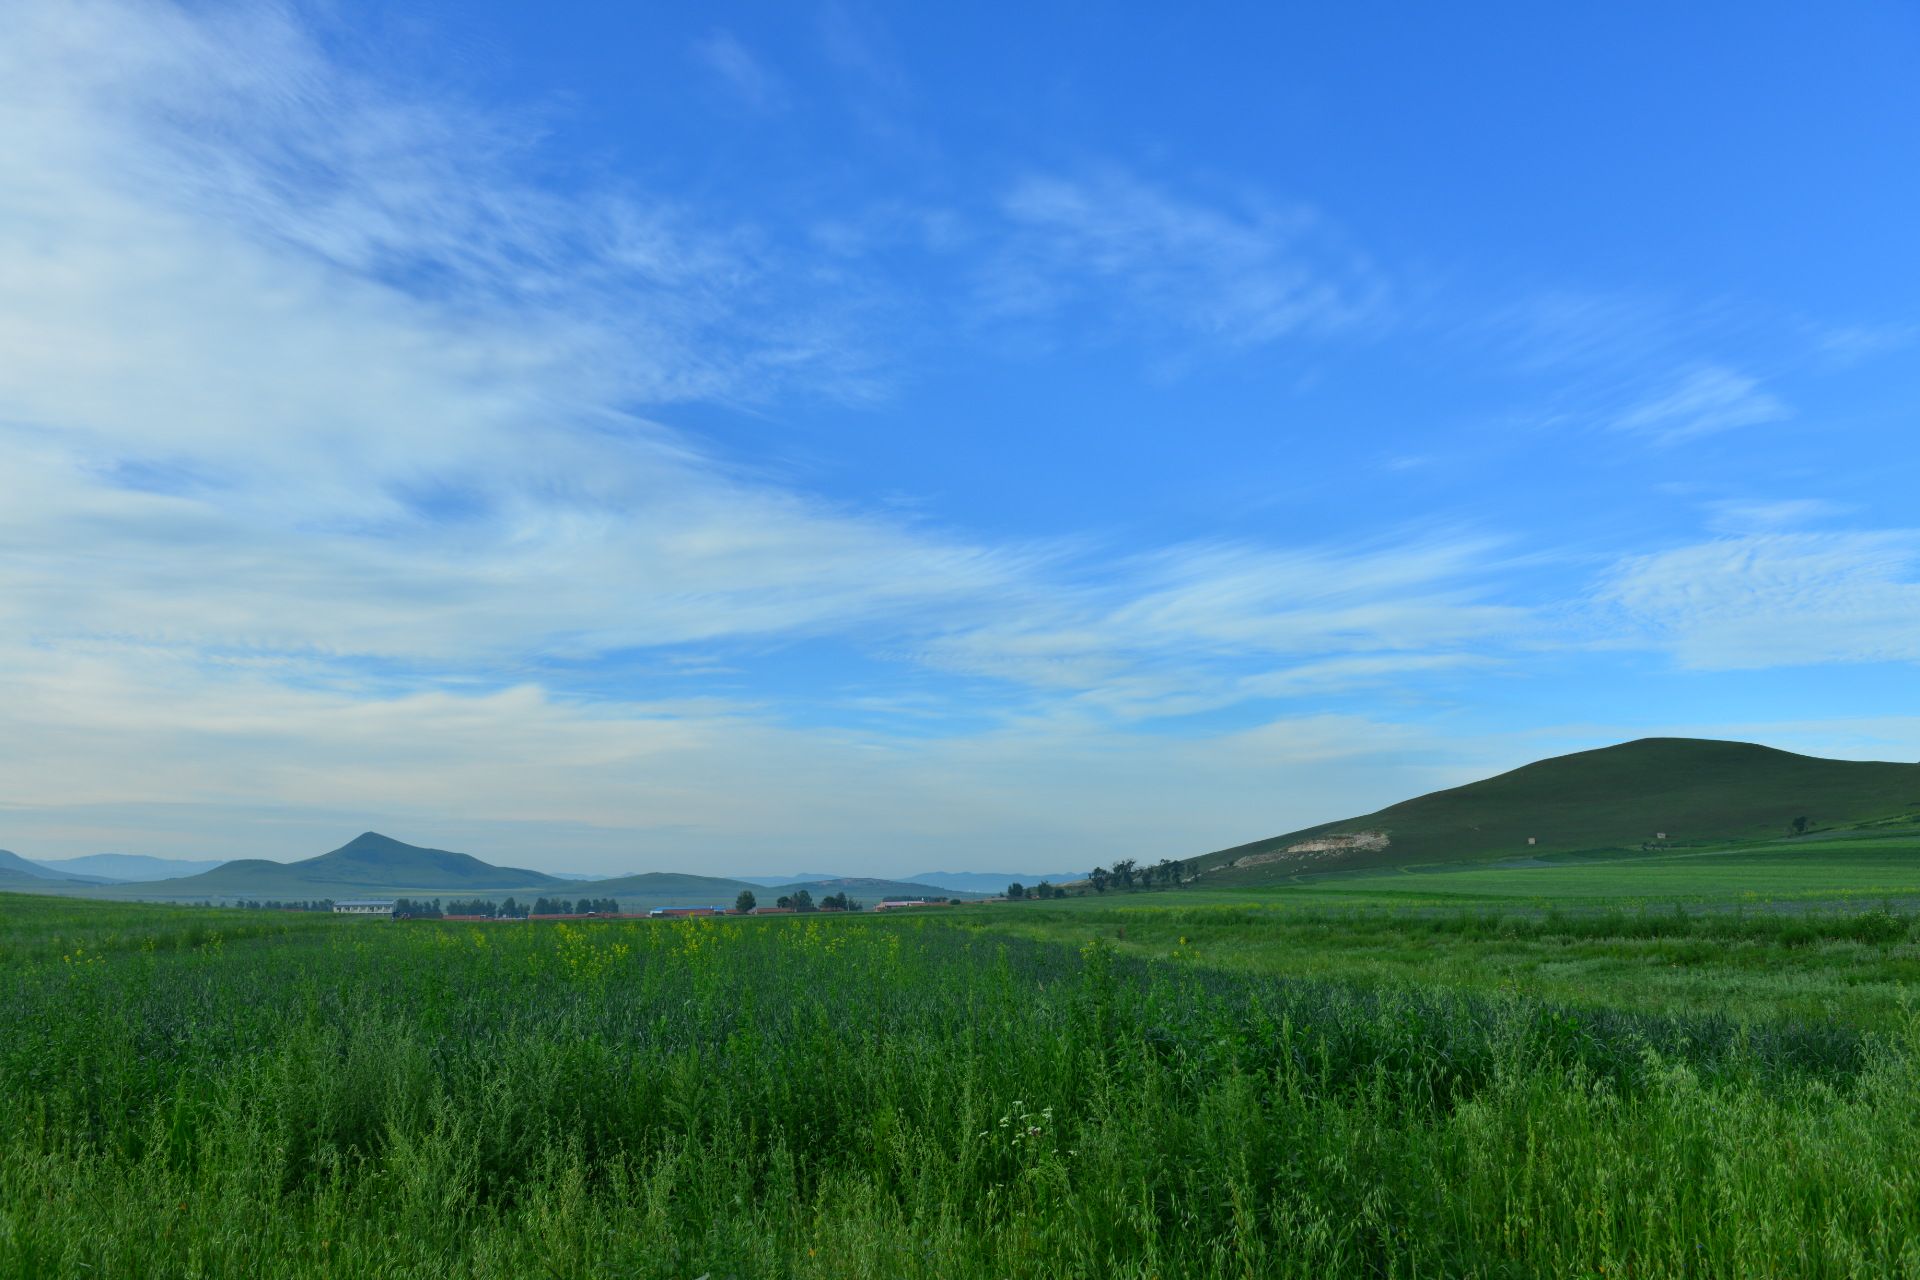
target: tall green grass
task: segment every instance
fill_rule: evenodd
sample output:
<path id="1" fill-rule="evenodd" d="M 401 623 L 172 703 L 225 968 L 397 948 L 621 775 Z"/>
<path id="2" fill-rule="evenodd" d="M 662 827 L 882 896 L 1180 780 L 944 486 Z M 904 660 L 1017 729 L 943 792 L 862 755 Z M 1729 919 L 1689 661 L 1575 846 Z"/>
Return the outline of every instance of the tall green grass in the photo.
<path id="1" fill-rule="evenodd" d="M 806 919 L 544 926 L 337 921 L 267 932 L 272 920 L 182 913 L 145 934 L 130 920 L 89 933 L 84 921 L 17 918 L 0 992 L 0 1273 L 25 1275 L 1159 1276 L 1920 1275 L 1920 1023 L 1868 1034 L 1818 1020 L 1751 1022 L 1571 1007 L 1526 998 L 1284 980 L 977 932 L 936 920 Z"/>

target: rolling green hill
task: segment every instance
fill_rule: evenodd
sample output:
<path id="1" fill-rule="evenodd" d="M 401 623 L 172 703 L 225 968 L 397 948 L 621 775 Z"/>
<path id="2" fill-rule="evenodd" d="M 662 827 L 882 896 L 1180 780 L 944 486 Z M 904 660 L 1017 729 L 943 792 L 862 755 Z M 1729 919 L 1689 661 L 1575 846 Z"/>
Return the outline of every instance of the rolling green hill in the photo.
<path id="1" fill-rule="evenodd" d="M 1601 849 L 1634 849 L 1651 842 L 1682 844 L 1791 838 L 1800 818 L 1809 832 L 1872 826 L 1920 828 L 1920 764 L 1843 761 L 1803 756 L 1754 744 L 1696 739 L 1652 738 L 1536 762 L 1493 778 L 1407 800 L 1374 813 L 1321 825 L 1207 854 L 1196 860 L 1207 884 L 1259 884 L 1311 872 L 1533 856 Z"/>

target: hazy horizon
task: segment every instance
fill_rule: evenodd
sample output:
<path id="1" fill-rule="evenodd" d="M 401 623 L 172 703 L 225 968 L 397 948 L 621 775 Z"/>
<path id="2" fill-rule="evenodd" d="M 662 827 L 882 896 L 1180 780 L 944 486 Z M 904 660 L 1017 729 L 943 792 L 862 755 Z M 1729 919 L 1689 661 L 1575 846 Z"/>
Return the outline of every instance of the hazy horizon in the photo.
<path id="1" fill-rule="evenodd" d="M 297 861 L 368 831 L 540 871 L 895 874 L 1180 857 L 1358 813 L 1559 754 L 1646 736 L 1717 736 L 1850 759 L 1920 759 L 1920 719 L 1895 698 L 1920 660 L 1920 527 L 1911 510 L 1920 368 L 1920 186 L 1898 180 L 1920 143 L 1911 100 L 1920 13 L 1880 2 L 1815 13 L 1738 7 L 1189 13 L 1141 8 L 1116 23 L 1020 8 L 691 10 L 10 0 L 0 60 L 0 846 L 37 861 L 102 853 Z"/>

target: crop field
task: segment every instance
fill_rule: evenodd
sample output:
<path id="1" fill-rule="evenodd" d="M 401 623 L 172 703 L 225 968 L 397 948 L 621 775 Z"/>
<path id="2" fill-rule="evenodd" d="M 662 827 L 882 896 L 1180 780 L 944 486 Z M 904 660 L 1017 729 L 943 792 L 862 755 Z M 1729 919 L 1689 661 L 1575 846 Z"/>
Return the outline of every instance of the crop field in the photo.
<path id="1" fill-rule="evenodd" d="M 1175 891 L 909 916 L 570 924 L 394 922 L 0 896 L 0 1274 L 44 1276 L 1125 1276 L 1920 1276 L 1920 1020 L 1905 1000 L 1920 959 L 1920 920 L 1896 905 L 1743 912 L 1609 906 L 1583 913 L 1232 898 Z"/>

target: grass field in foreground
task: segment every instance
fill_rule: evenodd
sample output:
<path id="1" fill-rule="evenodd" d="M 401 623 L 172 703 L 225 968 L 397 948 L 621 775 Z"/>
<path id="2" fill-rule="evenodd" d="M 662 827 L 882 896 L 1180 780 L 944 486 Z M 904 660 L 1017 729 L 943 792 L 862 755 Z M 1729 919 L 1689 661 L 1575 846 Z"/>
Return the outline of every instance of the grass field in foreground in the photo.
<path id="1" fill-rule="evenodd" d="M 1857 838 L 1644 854 L 1607 853 L 1514 863 L 1322 876 L 1259 889 L 1202 889 L 1105 895 L 968 910 L 967 922 L 1072 946 L 1094 937 L 1141 958 L 1186 961 L 1271 976 L 1327 978 L 1363 984 L 1432 984 L 1481 993 L 1521 992 L 1542 999 L 1650 1011 L 1730 1014 L 1746 1018 L 1795 1016 L 1861 1027 L 1891 1026 L 1903 1018 L 1920 982 L 1920 947 L 1899 941 L 1900 921 L 1920 915 L 1920 844 L 1907 840 Z"/>
<path id="2" fill-rule="evenodd" d="M 1911 963 L 1916 921 L 1895 913 L 1555 917 L 1344 909 L 1188 906 L 1169 893 L 1069 912 L 1007 907 L 911 917 L 489 925 L 369 921 L 0 898 L 0 1274 L 260 1276 L 1170 1276 L 1920 1275 L 1920 1021 L 1870 1001 L 1816 1012 L 1734 998 L 1730 1013 L 1698 1011 L 1683 993 L 1629 1003 L 1617 981 L 1582 979 L 1567 1002 L 1520 981 L 1491 991 L 1473 975 L 1500 947 L 1632 943 L 1663 934 L 1736 991 L 1779 966 L 1832 986 L 1831 947 L 1868 966 Z M 1366 926 L 1378 944 L 1451 960 L 1387 979 L 1338 972 Z M 1145 933 L 1212 928 L 1162 957 L 1130 954 Z M 1751 970 L 1734 960 L 1744 947 L 1769 949 Z M 1019 932 L 1092 931 L 1065 942 Z M 1258 936 L 1275 919 L 1296 932 Z"/>

